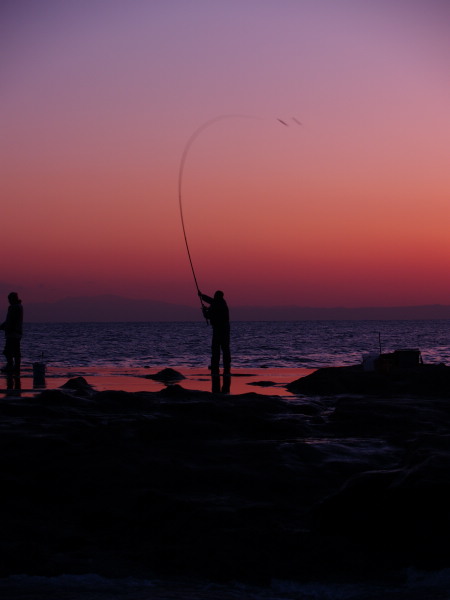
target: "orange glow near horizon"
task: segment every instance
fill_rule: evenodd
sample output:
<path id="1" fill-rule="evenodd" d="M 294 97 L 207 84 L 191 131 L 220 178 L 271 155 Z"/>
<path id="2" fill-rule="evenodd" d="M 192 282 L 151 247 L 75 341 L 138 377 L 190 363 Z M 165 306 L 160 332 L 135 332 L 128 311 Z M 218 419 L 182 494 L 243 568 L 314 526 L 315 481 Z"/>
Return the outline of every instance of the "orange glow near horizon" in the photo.
<path id="1" fill-rule="evenodd" d="M 18 3 L 3 12 L 9 28 L 0 45 L 9 61 L 4 75 L 2 173 L 2 264 L 0 293 L 17 289 L 27 301 L 53 300 L 67 296 L 108 293 L 195 305 L 197 300 L 182 234 L 178 204 L 178 171 L 184 146 L 197 127 L 220 114 L 250 115 L 219 120 L 200 133 L 187 154 L 181 194 L 188 240 L 200 287 L 207 293 L 221 287 L 234 305 L 376 306 L 450 303 L 448 222 L 450 215 L 448 164 L 450 136 L 448 66 L 450 43 L 444 24 L 450 9 L 443 5 L 381 2 L 371 9 L 351 0 L 346 8 L 325 0 L 320 10 L 307 0 L 224 5 L 215 9 L 195 0 L 188 16 L 183 8 L 150 3 L 127 10 L 121 2 L 99 0 L 94 10 L 42 1 L 26 14 Z"/>

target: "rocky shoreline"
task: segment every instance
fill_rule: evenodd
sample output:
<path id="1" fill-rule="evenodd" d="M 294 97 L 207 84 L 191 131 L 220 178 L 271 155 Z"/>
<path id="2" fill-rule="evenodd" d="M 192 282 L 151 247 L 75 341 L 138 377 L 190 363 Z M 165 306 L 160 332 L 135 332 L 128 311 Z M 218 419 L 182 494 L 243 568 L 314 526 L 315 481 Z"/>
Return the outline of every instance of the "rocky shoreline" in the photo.
<path id="1" fill-rule="evenodd" d="M 450 405 L 447 394 L 385 395 L 378 393 L 360 395 L 302 390 L 294 400 L 251 393 L 232 396 L 187 390 L 177 383 L 157 392 L 95 391 L 80 377 L 58 390 L 45 390 L 31 398 L 5 397 L 0 404 L 0 460 L 3 489 L 0 500 L 4 520 L 0 542 L 0 577 L 21 573 L 47 575 L 66 573 L 96 573 L 107 576 L 183 576 L 268 583 L 273 578 L 308 580 L 400 579 L 406 567 L 433 569 L 450 567 L 450 551 L 446 542 L 450 533 Z M 302 386 L 311 386 L 305 377 Z"/>
<path id="2" fill-rule="evenodd" d="M 430 397 L 450 397 L 450 367 L 443 364 L 421 364 L 415 367 L 407 368 L 394 367 L 386 370 L 374 370 L 366 371 L 362 364 L 349 366 L 321 368 L 306 376 L 289 383 L 286 387 L 291 393 L 306 395 L 328 395 L 351 394 L 400 396 L 408 395 Z"/>

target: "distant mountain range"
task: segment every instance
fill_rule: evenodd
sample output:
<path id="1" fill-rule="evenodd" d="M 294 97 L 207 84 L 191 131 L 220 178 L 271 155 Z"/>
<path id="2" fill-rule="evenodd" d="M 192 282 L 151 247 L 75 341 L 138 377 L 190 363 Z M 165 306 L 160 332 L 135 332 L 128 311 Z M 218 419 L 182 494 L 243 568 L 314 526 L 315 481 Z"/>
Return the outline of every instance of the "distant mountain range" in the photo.
<path id="1" fill-rule="evenodd" d="M 150 300 L 140 300 L 111 295 L 102 295 L 91 297 L 69 297 L 53 302 L 29 303 L 25 305 L 25 321 L 30 322 L 119 322 L 174 321 L 197 321 L 203 318 L 199 308 Z M 318 308 L 294 306 L 234 306 L 230 307 L 232 320 L 237 321 L 341 320 L 413 320 L 450 319 L 450 305 L 424 305 L 422 306 L 372 307 L 350 308 L 341 307 L 331 308 Z"/>

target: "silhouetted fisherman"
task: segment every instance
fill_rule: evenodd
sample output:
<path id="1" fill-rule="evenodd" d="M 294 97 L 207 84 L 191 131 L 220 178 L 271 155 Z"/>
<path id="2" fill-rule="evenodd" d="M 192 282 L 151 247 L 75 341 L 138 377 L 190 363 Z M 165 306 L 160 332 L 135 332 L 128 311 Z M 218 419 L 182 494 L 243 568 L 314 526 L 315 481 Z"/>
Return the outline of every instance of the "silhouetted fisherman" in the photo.
<path id="1" fill-rule="evenodd" d="M 9 304 L 6 319 L 0 326 L 0 329 L 5 330 L 5 343 L 4 354 L 7 361 L 6 368 L 6 372 L 11 374 L 20 375 L 21 357 L 21 349 L 20 347 L 22 335 L 23 317 L 23 311 L 22 302 L 19 298 L 17 292 L 11 292 L 8 296 Z"/>
<path id="2" fill-rule="evenodd" d="M 222 291 L 216 291 L 213 298 L 199 292 L 200 298 L 211 306 L 204 309 L 204 315 L 210 322 L 213 329 L 212 343 L 211 350 L 212 354 L 211 359 L 211 373 L 215 375 L 219 374 L 220 355 L 222 351 L 224 375 L 230 375 L 231 360 L 230 345 L 230 335 L 229 310 Z"/>

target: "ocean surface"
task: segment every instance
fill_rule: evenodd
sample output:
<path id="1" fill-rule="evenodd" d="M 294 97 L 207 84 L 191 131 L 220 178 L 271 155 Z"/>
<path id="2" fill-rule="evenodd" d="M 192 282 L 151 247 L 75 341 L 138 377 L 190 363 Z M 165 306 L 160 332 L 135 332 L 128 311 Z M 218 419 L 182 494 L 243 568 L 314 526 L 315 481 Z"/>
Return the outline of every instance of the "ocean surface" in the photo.
<path id="1" fill-rule="evenodd" d="M 364 354 L 390 351 L 407 348 L 419 348 L 424 362 L 450 364 L 450 320 L 402 321 L 366 321 L 232 322 L 232 366 L 236 368 L 295 367 L 316 368 L 328 366 L 340 366 L 360 363 Z M 211 328 L 203 322 L 142 322 L 136 323 L 26 323 L 22 344 L 23 362 L 28 363 L 43 360 L 51 366 L 75 368 L 101 366 L 108 367 L 199 367 L 208 365 L 210 356 Z"/>

